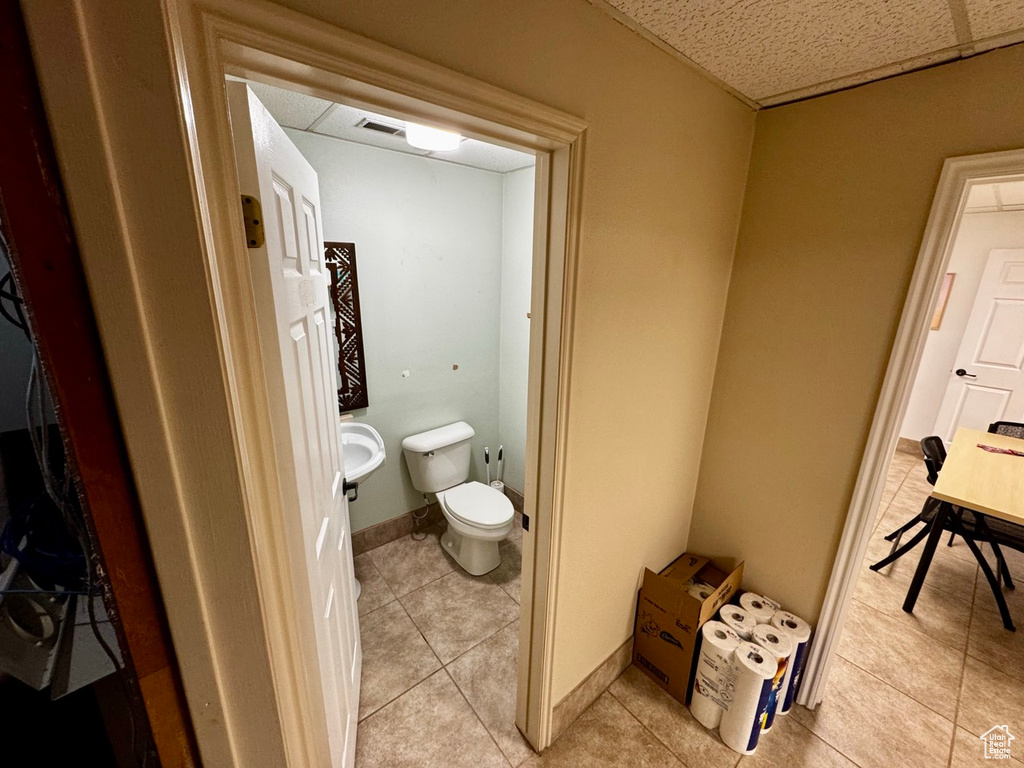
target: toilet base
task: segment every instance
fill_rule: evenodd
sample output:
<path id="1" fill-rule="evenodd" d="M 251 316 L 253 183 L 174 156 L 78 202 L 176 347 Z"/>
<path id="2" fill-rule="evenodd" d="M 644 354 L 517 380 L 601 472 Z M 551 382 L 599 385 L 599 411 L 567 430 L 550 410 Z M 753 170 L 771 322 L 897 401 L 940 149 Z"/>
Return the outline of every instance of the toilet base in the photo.
<path id="1" fill-rule="evenodd" d="M 441 547 L 467 572 L 475 576 L 483 575 L 497 568 L 500 563 L 499 539 L 486 540 L 468 537 L 458 533 L 450 523 L 447 529 L 441 536 L 440 541 Z"/>

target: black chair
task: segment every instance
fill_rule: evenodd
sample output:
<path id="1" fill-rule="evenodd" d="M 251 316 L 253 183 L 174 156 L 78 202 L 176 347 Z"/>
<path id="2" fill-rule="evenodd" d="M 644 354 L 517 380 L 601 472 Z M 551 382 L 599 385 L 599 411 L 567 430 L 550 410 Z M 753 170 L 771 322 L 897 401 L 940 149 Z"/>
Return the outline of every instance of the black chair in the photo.
<path id="1" fill-rule="evenodd" d="M 1024 423 L 1004 421 L 998 421 L 991 424 L 988 429 L 989 433 L 1024 439 Z"/>
<path id="2" fill-rule="evenodd" d="M 921 440 L 920 444 L 928 474 L 927 479 L 928 483 L 934 486 L 946 458 L 946 452 L 944 444 L 939 436 L 929 436 Z M 886 536 L 884 540 L 894 542 L 889 554 L 894 554 L 899 547 L 900 541 L 903 534 L 918 524 L 930 522 L 934 517 L 938 501 L 930 496 L 926 500 L 919 514 Z M 911 548 L 927 534 L 927 527 L 918 534 L 910 545 Z"/>
<path id="3" fill-rule="evenodd" d="M 1015 587 L 1001 551 L 1001 545 L 1024 552 L 1024 527 L 953 505 L 948 505 L 948 511 L 943 520 L 943 527 L 954 535 L 960 535 L 971 550 L 990 584 L 1005 627 L 1013 632 L 1014 628 L 1000 586 L 1001 580 L 1009 590 Z M 912 549 L 930 533 L 941 504 L 947 504 L 929 495 L 919 514 L 884 538 L 894 543 L 889 555 L 869 567 L 876 572 L 885 567 Z M 939 436 L 930 436 L 920 440 L 928 475 L 928 482 L 934 486 L 947 455 L 943 443 Z M 978 546 L 979 543 L 989 543 L 996 557 L 998 577 L 992 570 Z M 925 523 L 906 544 L 900 546 L 901 535 L 920 523 Z"/>

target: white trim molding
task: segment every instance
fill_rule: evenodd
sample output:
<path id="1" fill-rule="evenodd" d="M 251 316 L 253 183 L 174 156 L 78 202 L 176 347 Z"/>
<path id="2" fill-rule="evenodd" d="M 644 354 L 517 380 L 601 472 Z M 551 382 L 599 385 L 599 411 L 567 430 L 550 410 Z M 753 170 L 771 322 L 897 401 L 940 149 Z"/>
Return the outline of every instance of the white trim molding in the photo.
<path id="1" fill-rule="evenodd" d="M 818 624 L 797 701 L 812 709 L 823 700 L 828 673 L 839 642 L 883 491 L 888 467 L 899 437 L 899 429 L 909 400 L 929 329 L 933 310 L 950 257 L 970 188 L 975 185 L 995 182 L 1008 176 L 1024 175 L 1024 150 L 1009 151 L 947 159 L 944 163 L 881 390 Z"/>
<path id="2" fill-rule="evenodd" d="M 228 768 L 315 767 L 324 730 L 310 665 L 309 640 L 293 620 L 294 587 L 280 522 L 280 498 L 241 213 L 226 99 L 225 74 L 248 77 L 385 114 L 455 127 L 465 135 L 537 153 L 538 161 L 525 510 L 532 528 L 525 536 L 518 725 L 538 750 L 551 740 L 555 606 L 583 173 L 584 121 L 263 0 L 163 0 L 162 4 L 117 0 L 70 0 L 66 3 L 23 3 L 59 161 L 107 360 L 203 764 Z"/>

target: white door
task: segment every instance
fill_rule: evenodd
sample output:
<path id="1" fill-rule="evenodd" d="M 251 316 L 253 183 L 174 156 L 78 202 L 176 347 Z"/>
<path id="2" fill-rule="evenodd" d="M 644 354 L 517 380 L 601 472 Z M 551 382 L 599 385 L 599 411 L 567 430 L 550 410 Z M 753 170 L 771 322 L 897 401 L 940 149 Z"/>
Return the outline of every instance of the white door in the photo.
<path id="1" fill-rule="evenodd" d="M 332 767 L 353 766 L 361 663 L 347 497 L 343 491 L 343 471 L 331 325 L 329 321 L 329 278 L 325 265 L 317 175 L 246 84 L 234 82 L 228 84 L 231 118 L 241 193 L 259 197 L 265 226 L 265 245 L 248 249 L 256 301 L 261 351 L 264 362 L 282 490 L 281 509 L 300 610 L 310 611 L 297 622 L 311 628 L 318 664 L 311 660 L 307 668 L 317 669 Z"/>
<path id="2" fill-rule="evenodd" d="M 938 413 L 935 430 L 948 444 L 959 426 L 986 431 L 990 423 L 1001 420 L 1024 421 L 1024 249 L 1003 249 L 991 251 L 966 327 L 946 392 Z"/>

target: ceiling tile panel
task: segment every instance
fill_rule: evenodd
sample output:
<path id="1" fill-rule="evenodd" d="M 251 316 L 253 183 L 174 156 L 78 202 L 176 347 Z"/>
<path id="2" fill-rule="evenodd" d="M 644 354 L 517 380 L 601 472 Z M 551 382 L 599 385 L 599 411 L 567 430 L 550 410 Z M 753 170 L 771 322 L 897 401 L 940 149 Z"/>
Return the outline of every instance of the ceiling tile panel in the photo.
<path id="1" fill-rule="evenodd" d="M 611 0 L 615 7 L 712 74 L 756 101 L 892 64 L 957 45 L 957 40 L 947 0 L 850 0 L 841 4 L 830 0 L 742 0 L 724 3 L 718 0 Z"/>
<path id="2" fill-rule="evenodd" d="M 1024 0 L 964 0 L 974 40 L 980 40 L 1018 30 L 1024 29 Z"/>
<path id="3" fill-rule="evenodd" d="M 403 136 L 394 136 L 359 126 L 365 120 L 404 129 L 404 121 L 298 93 L 254 81 L 246 81 L 275 119 L 285 127 L 306 131 L 356 143 L 463 165 L 483 170 L 503 173 L 534 165 L 534 155 L 471 139 L 464 140 L 458 149 L 450 152 L 433 153 L 410 146 Z"/>
<path id="4" fill-rule="evenodd" d="M 402 127 L 403 123 L 398 120 L 339 104 L 327 117 L 314 128 L 315 132 L 354 142 L 411 154 L 426 155 L 426 151 L 411 147 L 404 138 L 377 132 L 357 126 L 366 118 L 387 125 Z"/>
<path id="5" fill-rule="evenodd" d="M 998 205 L 994 184 L 973 185 L 968 193 L 966 204 L 966 209 L 973 210 L 985 209 L 986 210 L 996 210 Z"/>
<path id="6" fill-rule="evenodd" d="M 1024 207 L 1024 181 L 1000 182 L 999 187 L 1000 200 L 1003 206 L 1017 208 Z"/>
<path id="7" fill-rule="evenodd" d="M 502 147 L 470 139 L 466 139 L 460 144 L 459 148 L 451 152 L 431 153 L 431 157 L 486 170 L 502 173 L 508 172 L 534 165 L 536 159 L 531 155 Z"/>
<path id="8" fill-rule="evenodd" d="M 326 100 L 256 82 L 247 81 L 249 86 L 279 124 L 283 126 L 305 130 L 331 106 L 331 102 Z"/>

